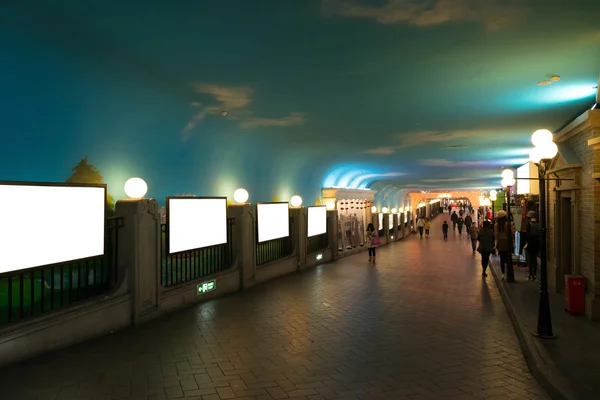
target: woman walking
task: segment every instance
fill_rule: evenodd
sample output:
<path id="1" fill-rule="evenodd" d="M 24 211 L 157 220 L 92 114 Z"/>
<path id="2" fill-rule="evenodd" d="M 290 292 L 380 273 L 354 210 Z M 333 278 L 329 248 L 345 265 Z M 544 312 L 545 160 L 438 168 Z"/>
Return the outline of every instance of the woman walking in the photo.
<path id="1" fill-rule="evenodd" d="M 419 217 L 418 221 L 417 219 L 417 225 L 419 232 L 421 240 L 423 237 L 425 222 L 423 218 L 422 217 Z"/>
<path id="2" fill-rule="evenodd" d="M 479 230 L 476 223 L 472 222 L 469 232 L 470 237 L 471 241 L 473 256 L 476 252 L 477 244 L 477 242 L 479 235 Z"/>
<path id="3" fill-rule="evenodd" d="M 506 212 L 504 210 L 500 210 L 496 215 L 497 221 L 494 227 L 494 235 L 496 242 L 496 249 L 499 251 L 502 276 L 502 280 L 504 280 L 506 271 L 509 262 L 512 262 L 511 257 L 511 253 L 513 249 L 513 240 L 511 224 L 509 223 Z"/>
<path id="4" fill-rule="evenodd" d="M 376 252 L 375 248 L 376 244 L 375 244 L 377 236 L 373 223 L 369 223 L 367 228 L 366 237 L 366 245 L 368 249 L 369 255 L 369 262 L 375 262 Z"/>
<path id="5" fill-rule="evenodd" d="M 481 255 L 482 277 L 487 277 L 486 271 L 488 267 L 489 263 L 489 256 L 493 253 L 494 249 L 494 235 L 491 226 L 490 221 L 486 220 L 478 234 L 477 239 L 479 243 L 477 250 Z"/>

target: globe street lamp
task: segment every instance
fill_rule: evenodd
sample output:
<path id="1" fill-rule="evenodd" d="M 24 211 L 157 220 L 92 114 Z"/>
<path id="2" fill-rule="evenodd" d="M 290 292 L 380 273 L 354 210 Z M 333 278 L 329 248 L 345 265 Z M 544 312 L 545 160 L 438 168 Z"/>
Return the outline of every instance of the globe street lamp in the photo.
<path id="1" fill-rule="evenodd" d="M 507 259 L 506 278 L 507 282 L 511 283 L 515 282 L 514 274 L 514 270 L 512 260 L 512 255 L 513 251 L 512 246 L 512 225 L 511 221 L 510 198 L 510 191 L 511 187 L 515 184 L 514 172 L 509 169 L 505 169 L 502 173 L 503 178 L 501 183 L 504 188 L 506 188 L 507 192 L 506 202 L 507 206 L 507 214 L 510 237 L 511 248 L 508 260 Z"/>
<path id="2" fill-rule="evenodd" d="M 537 165 L 539 178 L 539 188 L 540 210 L 539 220 L 540 230 L 540 271 L 541 275 L 540 286 L 540 292 L 537 329 L 534 333 L 536 337 L 548 339 L 557 337 L 553 333 L 549 300 L 547 273 L 547 248 L 546 225 L 546 171 L 548 167 L 548 162 L 555 157 L 558 151 L 557 145 L 553 141 L 553 136 L 551 132 L 545 129 L 536 130 L 532 135 L 531 140 L 535 146 L 530 153 L 530 161 Z"/>
<path id="3" fill-rule="evenodd" d="M 497 199 L 497 191 L 495 190 L 491 190 L 489 194 L 489 197 L 492 203 L 492 215 L 494 215 L 495 209 L 494 211 L 495 206 L 495 202 Z"/>

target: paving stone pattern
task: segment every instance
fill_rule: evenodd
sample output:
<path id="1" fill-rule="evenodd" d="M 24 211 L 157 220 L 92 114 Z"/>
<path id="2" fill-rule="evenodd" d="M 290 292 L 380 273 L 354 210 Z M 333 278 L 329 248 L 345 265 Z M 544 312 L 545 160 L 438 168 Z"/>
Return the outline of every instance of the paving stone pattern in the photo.
<path id="1" fill-rule="evenodd" d="M 472 255 L 468 239 L 451 232 L 448 242 L 442 241 L 441 224 L 446 214 L 434 220 L 431 238 L 421 239 L 415 237 L 378 249 L 377 267 L 369 266 L 365 253 L 282 278 L 224 298 L 214 300 L 143 325 L 47 355 L 0 371 L 0 399 L 40 399 L 195 399 L 199 400 L 242 399 L 264 400 L 281 399 L 307 400 L 378 399 L 546 399 L 546 395 L 529 374 L 506 311 L 492 277 L 482 280 L 477 256 Z"/>

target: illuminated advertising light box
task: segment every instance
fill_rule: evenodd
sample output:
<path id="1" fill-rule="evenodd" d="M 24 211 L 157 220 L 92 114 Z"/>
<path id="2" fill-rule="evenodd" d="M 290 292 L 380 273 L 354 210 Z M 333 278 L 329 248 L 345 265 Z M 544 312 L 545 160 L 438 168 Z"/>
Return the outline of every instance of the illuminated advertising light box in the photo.
<path id="1" fill-rule="evenodd" d="M 384 214 L 380 213 L 378 215 L 378 230 L 384 229 L 383 228 L 383 215 Z"/>
<path id="2" fill-rule="evenodd" d="M 105 255 L 106 211 L 106 185 L 85 185 L 0 182 L 0 206 L 3 211 L 0 233 L 0 274 L 15 271 L 101 256 Z"/>
<path id="3" fill-rule="evenodd" d="M 285 203 L 257 203 L 258 238 L 258 242 L 263 242 L 289 236 L 289 206 L 287 202 Z"/>
<path id="4" fill-rule="evenodd" d="M 536 178 L 538 175 L 538 170 L 536 165 L 532 162 L 528 162 L 522 166 L 517 169 L 517 173 L 516 188 L 517 194 L 522 195 L 532 194 L 536 195 L 539 194 L 539 186 L 536 180 L 530 180 L 530 178 Z"/>
<path id="5" fill-rule="evenodd" d="M 326 206 L 314 206 L 310 207 L 307 207 L 308 213 L 308 237 L 324 234 L 327 232 L 327 210 Z"/>
<path id="6" fill-rule="evenodd" d="M 391 230 L 393 227 L 393 214 L 389 214 L 388 217 L 388 230 Z"/>
<path id="7" fill-rule="evenodd" d="M 191 197 L 167 197 L 167 244 L 169 254 L 177 253 L 227 243 L 227 199 L 223 197 L 213 198 Z"/>

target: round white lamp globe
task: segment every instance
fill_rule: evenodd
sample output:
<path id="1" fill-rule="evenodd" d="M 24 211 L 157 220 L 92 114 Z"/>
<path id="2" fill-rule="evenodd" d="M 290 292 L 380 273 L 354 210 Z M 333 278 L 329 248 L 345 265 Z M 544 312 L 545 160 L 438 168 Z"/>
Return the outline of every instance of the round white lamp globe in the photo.
<path id="1" fill-rule="evenodd" d="M 534 132 L 531 137 L 531 141 L 533 145 L 539 147 L 544 145 L 545 143 L 552 142 L 553 136 L 551 132 L 549 130 L 545 129 L 539 129 Z"/>
<path id="2" fill-rule="evenodd" d="M 382 213 L 388 213 L 388 207 L 383 207 L 382 209 Z"/>
<path id="3" fill-rule="evenodd" d="M 553 142 L 548 142 L 539 147 L 541 152 L 541 158 L 544 159 L 551 159 L 555 157 L 558 151 L 558 149 L 557 145 Z"/>
<path id="4" fill-rule="evenodd" d="M 497 199 L 497 195 L 495 194 L 492 195 L 492 193 L 489 198 L 490 198 L 491 201 L 496 201 Z"/>
<path id="5" fill-rule="evenodd" d="M 495 190 L 491 190 L 490 193 L 490 198 L 491 196 L 495 196 L 497 195 L 497 191 Z"/>
<path id="6" fill-rule="evenodd" d="M 514 172 L 510 169 L 505 169 L 502 173 L 502 178 L 504 178 L 509 179 L 514 178 Z"/>
<path id="7" fill-rule="evenodd" d="M 242 188 L 240 188 L 234 191 L 234 200 L 238 203 L 246 203 L 249 198 L 249 194 L 247 190 Z"/>
<path id="8" fill-rule="evenodd" d="M 327 201 L 326 206 L 327 209 L 330 210 L 334 210 L 335 208 L 335 202 L 331 200 L 329 201 Z"/>
<path id="9" fill-rule="evenodd" d="M 124 186 L 124 190 L 127 196 L 133 199 L 137 199 L 142 198 L 147 192 L 148 188 L 146 182 L 142 179 L 138 177 L 134 177 L 127 180 Z"/>
<path id="10" fill-rule="evenodd" d="M 296 195 L 294 195 L 290 200 L 290 202 L 291 206 L 296 207 L 300 207 L 302 203 L 302 199 L 300 196 Z"/>
<path id="11" fill-rule="evenodd" d="M 393 213 L 391 214 L 396 214 L 397 213 L 397 209 L 396 208 L 392 208 L 391 212 Z"/>
<path id="12" fill-rule="evenodd" d="M 377 212 L 377 208 L 376 206 L 372 206 L 371 211 L 372 213 L 376 213 Z"/>
<path id="13" fill-rule="evenodd" d="M 535 147 L 530 151 L 529 156 L 530 161 L 534 163 L 535 164 L 539 163 L 542 157 L 541 147 Z"/>

